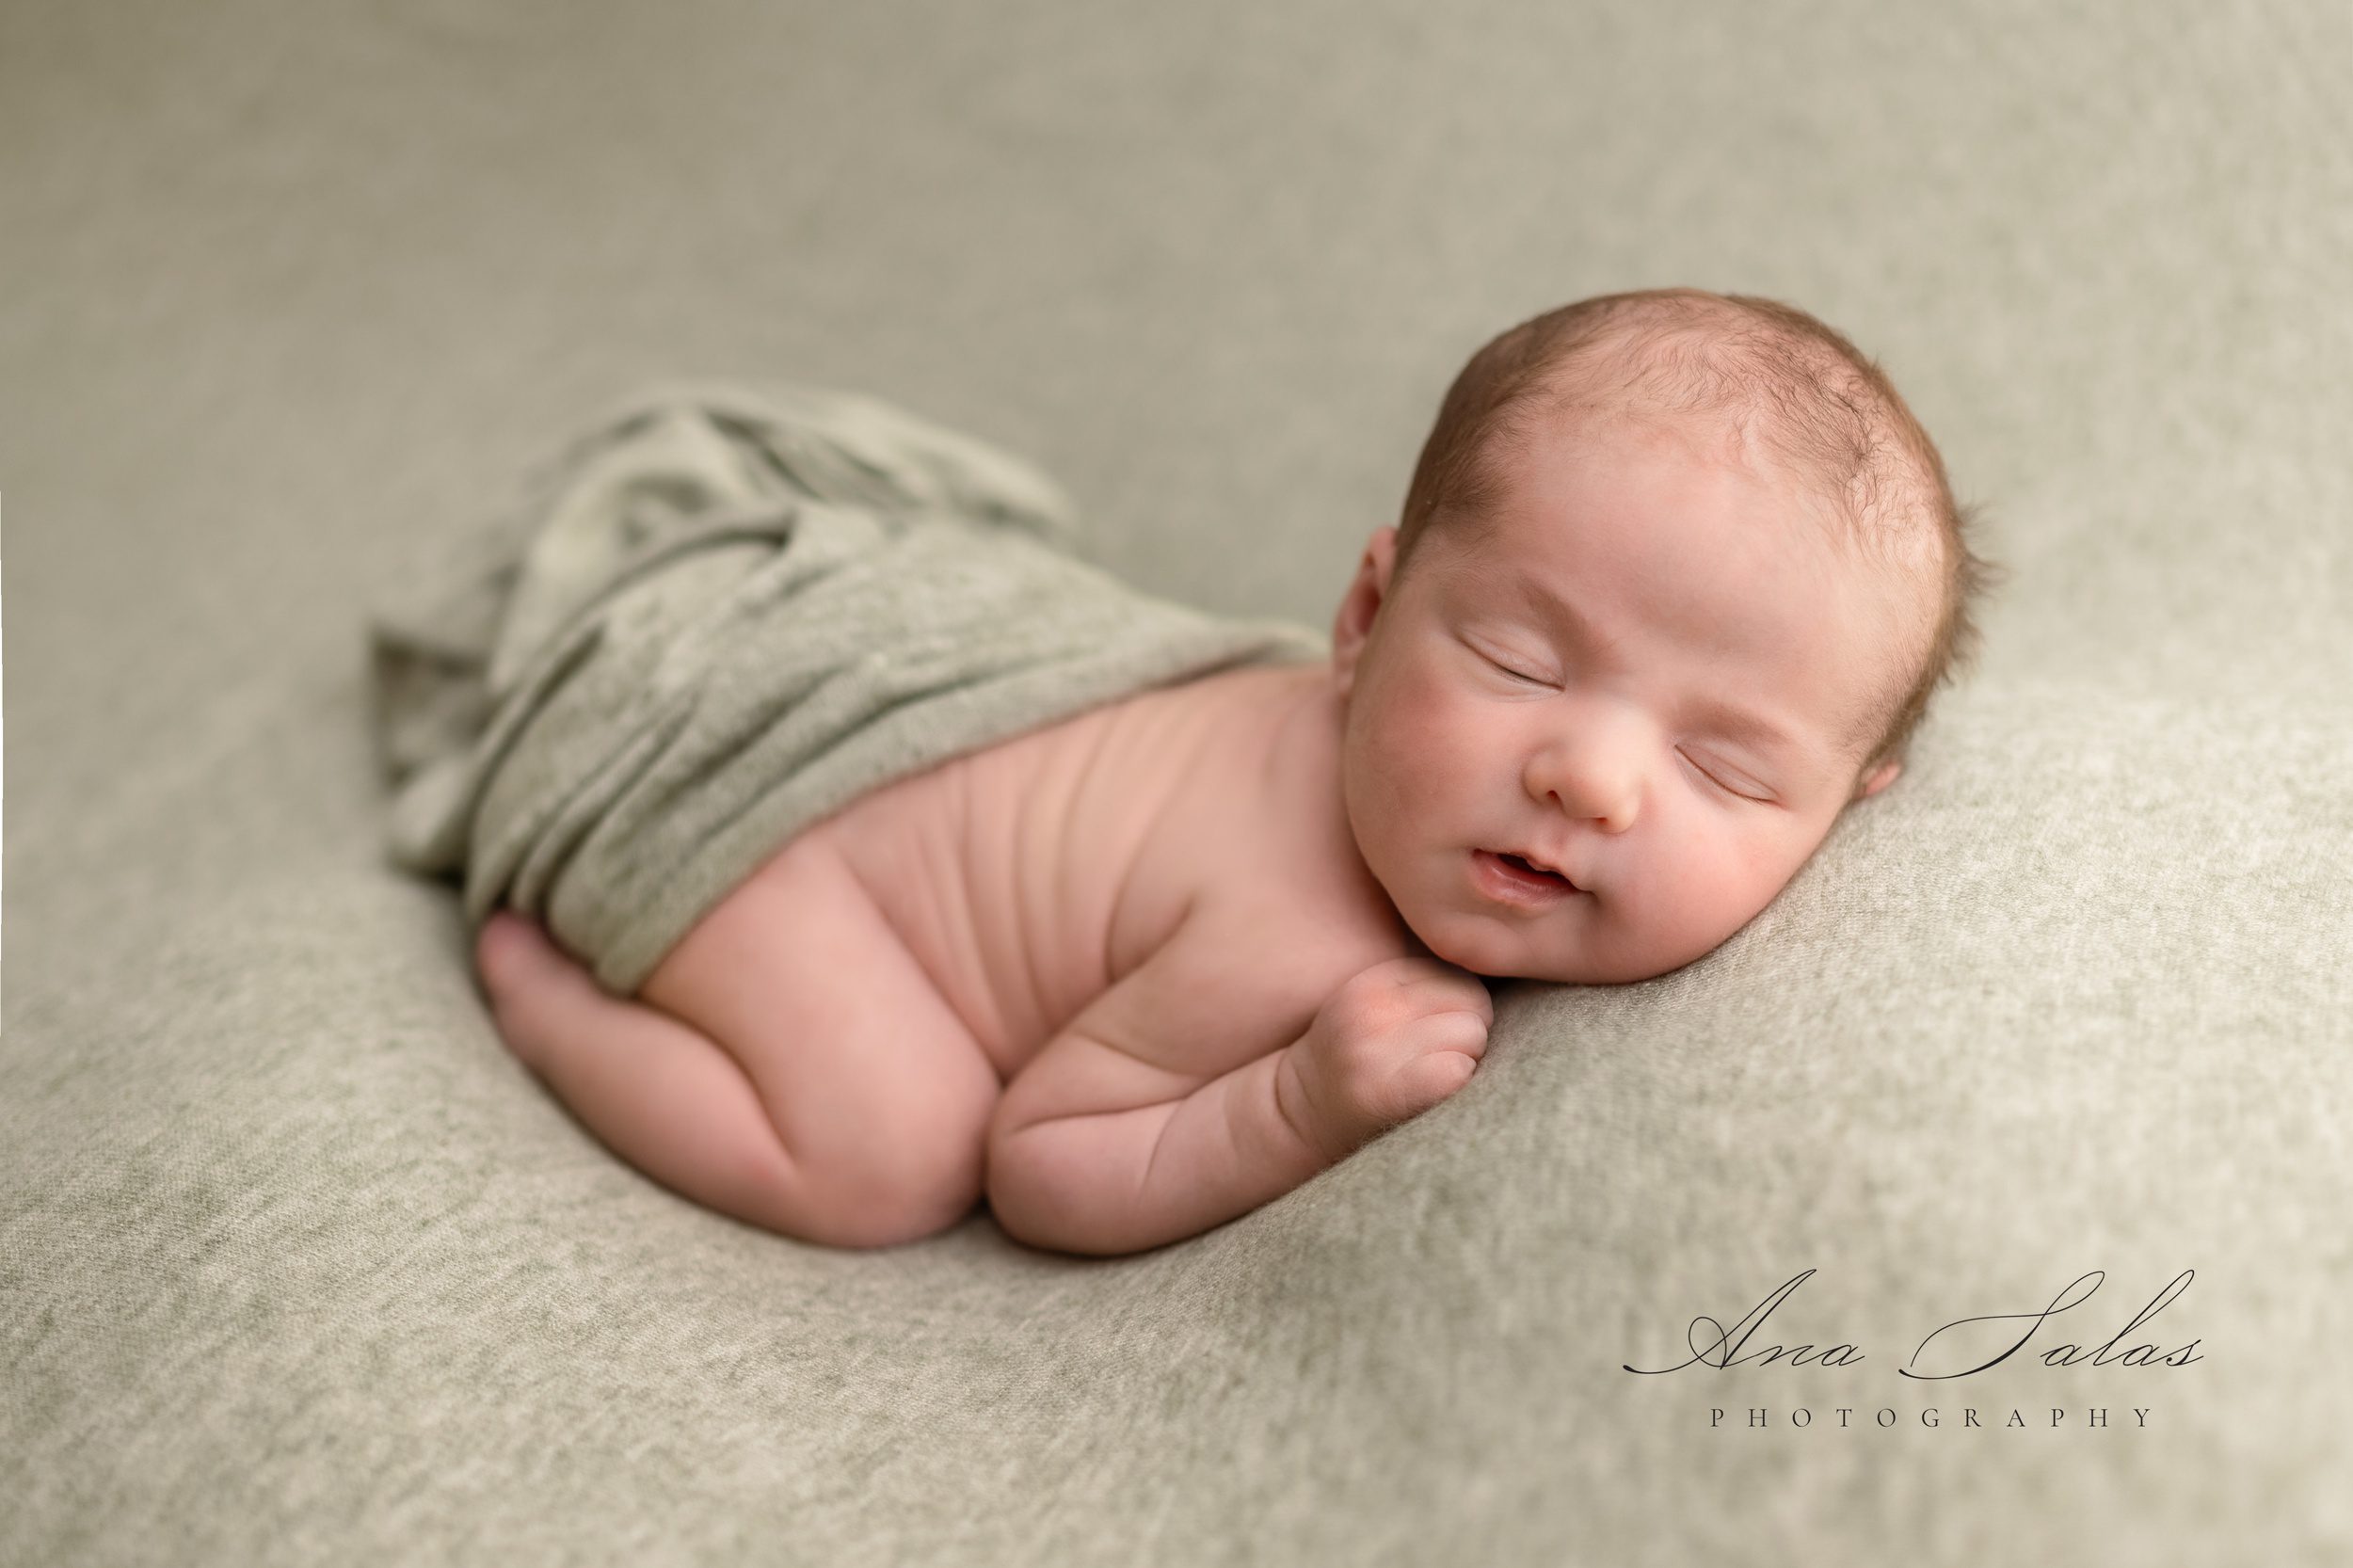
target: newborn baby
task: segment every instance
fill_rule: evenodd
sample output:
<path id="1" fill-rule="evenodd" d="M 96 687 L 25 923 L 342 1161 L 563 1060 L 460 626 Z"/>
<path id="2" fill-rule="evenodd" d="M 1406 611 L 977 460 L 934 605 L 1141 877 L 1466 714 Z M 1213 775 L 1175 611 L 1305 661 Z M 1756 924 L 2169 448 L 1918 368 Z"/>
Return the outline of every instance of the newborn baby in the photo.
<path id="1" fill-rule="evenodd" d="M 1494 1014 L 1481 975 L 1596 984 L 1656 977 L 1709 952 L 1768 905 L 1850 804 L 1887 787 L 1932 693 L 1972 648 L 1971 601 L 1984 584 L 1935 448 L 1878 369 L 1812 316 L 1769 301 L 1673 289 L 1588 300 L 1526 322 L 1481 348 L 1449 390 L 1396 526 L 1375 530 L 1335 616 L 1331 662 L 1243 667 L 1143 693 L 885 786 L 792 839 L 688 932 L 629 1000 L 612 997 L 523 917 L 503 910 L 482 930 L 476 958 L 503 1038 L 600 1140 L 673 1190 L 748 1222 L 818 1242 L 866 1248 L 919 1239 L 958 1222 L 983 1195 L 1008 1234 L 1042 1248 L 1117 1255 L 1189 1237 L 1260 1206 L 1458 1091 L 1477 1070 Z"/>

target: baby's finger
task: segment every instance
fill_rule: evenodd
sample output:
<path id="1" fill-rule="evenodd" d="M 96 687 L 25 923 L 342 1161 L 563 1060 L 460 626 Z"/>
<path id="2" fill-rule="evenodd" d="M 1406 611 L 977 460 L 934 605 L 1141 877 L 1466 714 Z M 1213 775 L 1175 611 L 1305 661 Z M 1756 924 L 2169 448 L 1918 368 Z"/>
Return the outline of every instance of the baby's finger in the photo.
<path id="1" fill-rule="evenodd" d="M 1425 1015 L 1415 1042 L 1431 1051 L 1458 1050 L 1475 1057 L 1484 1055 L 1490 1025 L 1479 1016 L 1465 1009 L 1452 1009 Z"/>
<path id="2" fill-rule="evenodd" d="M 1465 971 L 1446 965 L 1440 971 L 1417 977 L 1405 983 L 1404 988 L 1434 1005 L 1441 999 L 1466 1011 L 1475 1012 L 1492 1023 L 1494 1010 L 1493 998 L 1485 984 Z"/>
<path id="3" fill-rule="evenodd" d="M 1416 1062 L 1401 1073 L 1401 1081 L 1406 1092 L 1417 1102 L 1433 1102 L 1449 1096 L 1463 1087 L 1476 1072 L 1479 1062 L 1467 1054 L 1448 1051 L 1433 1053 Z"/>

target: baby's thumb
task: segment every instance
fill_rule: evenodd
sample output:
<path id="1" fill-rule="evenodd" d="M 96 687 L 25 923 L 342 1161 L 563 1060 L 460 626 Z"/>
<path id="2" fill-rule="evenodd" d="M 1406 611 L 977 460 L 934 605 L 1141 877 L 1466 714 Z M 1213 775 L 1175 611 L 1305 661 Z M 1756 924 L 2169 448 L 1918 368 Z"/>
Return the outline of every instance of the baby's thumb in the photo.
<path id="1" fill-rule="evenodd" d="M 1461 1089 L 1475 1074 L 1479 1064 L 1472 1056 L 1457 1050 L 1443 1050 L 1421 1058 L 1410 1065 L 1401 1076 L 1409 1096 L 1415 1103 L 1425 1107 L 1449 1097 Z"/>

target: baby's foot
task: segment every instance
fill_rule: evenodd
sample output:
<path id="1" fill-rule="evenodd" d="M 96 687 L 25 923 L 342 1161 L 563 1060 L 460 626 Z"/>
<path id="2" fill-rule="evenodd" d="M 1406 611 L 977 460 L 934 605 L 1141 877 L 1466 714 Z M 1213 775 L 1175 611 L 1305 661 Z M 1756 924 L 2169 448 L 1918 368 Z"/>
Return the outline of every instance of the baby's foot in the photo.
<path id="1" fill-rule="evenodd" d="M 576 1025 L 582 1001 L 601 997 L 592 976 L 553 943 L 536 923 L 508 909 L 501 909 L 487 921 L 477 940 L 475 960 L 488 1005 L 503 1042 L 527 1066 L 538 1073 L 544 1066 L 547 1048 L 568 1036 Z"/>
<path id="2" fill-rule="evenodd" d="M 536 922 L 511 909 L 502 908 L 492 915 L 480 932 L 475 951 L 476 967 L 486 988 L 494 998 L 552 981 L 577 969 L 577 966 L 554 945 Z"/>

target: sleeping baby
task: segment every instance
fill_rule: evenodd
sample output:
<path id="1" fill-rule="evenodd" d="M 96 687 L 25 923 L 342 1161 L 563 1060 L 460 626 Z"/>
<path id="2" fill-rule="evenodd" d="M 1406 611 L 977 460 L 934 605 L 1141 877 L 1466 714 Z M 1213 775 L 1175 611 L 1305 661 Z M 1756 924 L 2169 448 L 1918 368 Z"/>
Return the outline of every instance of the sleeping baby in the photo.
<path id="1" fill-rule="evenodd" d="M 1397 525 L 1374 531 L 1334 617 L 1328 658 L 1253 664 L 1140 692 L 887 783 L 789 839 L 668 949 L 631 998 L 614 997 L 530 919 L 504 909 L 480 929 L 475 960 L 503 1039 L 597 1137 L 664 1185 L 744 1221 L 823 1244 L 882 1247 L 941 1231 L 984 1199 L 1006 1233 L 1037 1247 L 1107 1256 L 1192 1237 L 1266 1203 L 1459 1091 L 1478 1069 L 1494 1013 L 1482 976 L 1608 984 L 1655 977 L 1706 954 L 1762 911 L 1813 854 L 1845 808 L 1889 786 L 1931 695 L 1973 651 L 1971 607 L 1993 569 L 1972 553 L 1936 448 L 1878 368 L 1811 315 L 1762 299 L 1668 289 L 1587 300 L 1524 322 L 1478 351 L 1443 399 Z"/>

